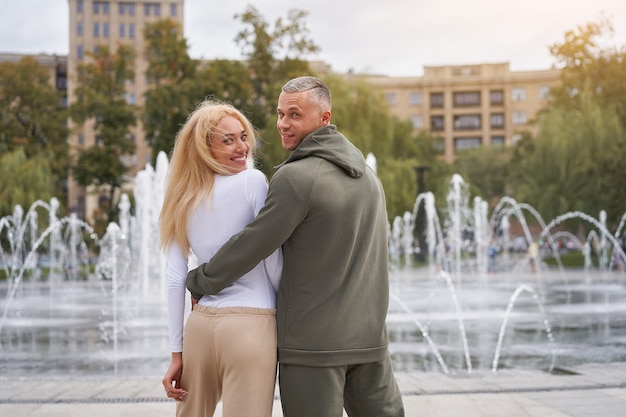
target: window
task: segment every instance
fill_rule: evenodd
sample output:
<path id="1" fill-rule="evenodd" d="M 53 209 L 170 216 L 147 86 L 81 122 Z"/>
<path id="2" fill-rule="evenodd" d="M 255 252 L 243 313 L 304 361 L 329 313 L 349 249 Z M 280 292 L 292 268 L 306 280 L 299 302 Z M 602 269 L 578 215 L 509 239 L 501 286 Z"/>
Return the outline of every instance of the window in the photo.
<path id="1" fill-rule="evenodd" d="M 77 35 L 79 36 L 83 36 L 84 32 L 84 26 L 83 22 L 78 22 L 77 25 Z"/>
<path id="2" fill-rule="evenodd" d="M 493 105 L 500 105 L 504 104 L 504 94 L 503 90 L 494 90 L 490 91 L 490 104 Z"/>
<path id="3" fill-rule="evenodd" d="M 93 13 L 95 14 L 99 14 L 100 8 L 100 3 L 98 2 L 94 2 L 93 5 Z"/>
<path id="4" fill-rule="evenodd" d="M 539 91 L 540 99 L 545 100 L 549 98 L 550 96 L 550 87 L 548 86 L 541 86 Z"/>
<path id="5" fill-rule="evenodd" d="M 132 154 L 130 157 L 130 161 L 132 166 L 136 166 L 137 164 L 137 158 L 136 154 Z"/>
<path id="6" fill-rule="evenodd" d="M 517 144 L 523 137 L 523 135 L 521 134 L 515 134 L 514 136 L 513 134 L 512 140 L 513 144 Z"/>
<path id="7" fill-rule="evenodd" d="M 128 93 L 126 99 L 128 104 L 133 105 L 137 104 L 136 103 L 136 97 L 135 93 Z"/>
<path id="8" fill-rule="evenodd" d="M 176 16 L 177 14 L 177 9 L 176 4 L 171 4 L 170 7 L 170 16 Z"/>
<path id="9" fill-rule="evenodd" d="M 124 15 L 126 11 L 127 4 L 125 3 L 120 3 L 119 6 L 119 13 L 120 15 Z"/>
<path id="10" fill-rule="evenodd" d="M 82 0 L 78 0 L 76 4 L 77 8 L 77 13 L 83 13 L 84 7 L 83 1 Z"/>
<path id="11" fill-rule="evenodd" d="M 135 25 L 134 23 L 130 23 L 128 27 L 128 30 L 129 38 L 135 38 Z"/>
<path id="12" fill-rule="evenodd" d="M 491 139 L 491 146 L 497 147 L 498 146 L 504 146 L 504 136 L 492 136 Z"/>
<path id="13" fill-rule="evenodd" d="M 126 27 L 124 23 L 121 23 L 119 26 L 119 36 L 120 38 L 124 38 L 125 36 L 125 29 Z"/>
<path id="14" fill-rule="evenodd" d="M 103 2 L 102 4 L 103 14 L 109 14 L 109 3 L 107 2 Z"/>
<path id="15" fill-rule="evenodd" d="M 103 23 L 103 36 L 105 37 L 109 37 L 109 23 Z"/>
<path id="16" fill-rule="evenodd" d="M 442 108 L 444 105 L 444 97 L 443 93 L 431 93 L 430 98 L 431 108 Z"/>
<path id="17" fill-rule="evenodd" d="M 490 124 L 491 128 L 500 129 L 504 128 L 504 114 L 502 113 L 492 113 L 490 117 Z"/>
<path id="18" fill-rule="evenodd" d="M 100 28 L 99 23 L 94 23 L 94 35 L 95 37 L 99 37 L 100 33 Z"/>
<path id="19" fill-rule="evenodd" d="M 527 121 L 526 117 L 526 113 L 523 111 L 514 111 L 512 117 L 512 123 L 515 125 L 521 125 L 526 124 Z"/>
<path id="20" fill-rule="evenodd" d="M 523 88 L 513 88 L 512 91 L 512 100 L 517 102 L 521 101 L 525 101 L 526 97 L 525 89 Z"/>
<path id="21" fill-rule="evenodd" d="M 149 4 L 145 4 L 144 7 L 144 15 L 149 16 L 150 14 L 151 9 L 151 5 Z"/>
<path id="22" fill-rule="evenodd" d="M 84 135 L 83 133 L 79 133 L 78 136 L 78 144 L 80 145 L 84 145 Z"/>
<path id="23" fill-rule="evenodd" d="M 444 153 L 445 149 L 445 142 L 444 138 L 440 137 L 434 137 L 432 141 L 432 148 L 438 152 L 442 154 Z"/>
<path id="24" fill-rule="evenodd" d="M 77 55 L 78 59 L 82 59 L 84 56 L 84 49 L 82 45 L 78 45 L 77 50 Z"/>
<path id="25" fill-rule="evenodd" d="M 154 7 L 154 15 L 156 16 L 160 16 L 160 4 L 155 4 Z"/>
<path id="26" fill-rule="evenodd" d="M 61 74 L 57 73 L 58 74 L 56 77 L 56 82 L 55 84 L 57 89 L 62 90 L 66 90 L 67 88 L 67 77 L 65 74 Z"/>
<path id="27" fill-rule="evenodd" d="M 411 118 L 412 124 L 414 129 L 420 129 L 424 127 L 423 117 L 420 115 L 413 115 Z"/>
<path id="28" fill-rule="evenodd" d="M 453 94 L 453 99 L 454 107 L 469 107 L 480 106 L 481 102 L 480 97 L 480 92 L 458 92 Z"/>
<path id="29" fill-rule="evenodd" d="M 458 137 L 454 139 L 455 146 L 455 150 L 459 150 L 476 148 L 481 146 L 481 137 Z"/>
<path id="30" fill-rule="evenodd" d="M 444 116 L 431 116 L 431 130 L 436 131 L 440 131 L 444 130 Z"/>
<path id="31" fill-rule="evenodd" d="M 387 101 L 389 105 L 396 105 L 397 100 L 396 98 L 396 94 L 394 93 L 386 93 L 385 95 L 386 101 Z"/>
<path id="32" fill-rule="evenodd" d="M 129 3 L 128 6 L 128 14 L 132 16 L 133 15 L 135 14 L 135 4 L 133 3 Z"/>
<path id="33" fill-rule="evenodd" d="M 458 115 L 454 117 L 454 130 L 474 130 L 481 129 L 481 115 Z"/>
<path id="34" fill-rule="evenodd" d="M 422 103 L 422 94 L 419 92 L 411 92 L 409 98 L 409 104 L 412 105 L 421 105 Z"/>

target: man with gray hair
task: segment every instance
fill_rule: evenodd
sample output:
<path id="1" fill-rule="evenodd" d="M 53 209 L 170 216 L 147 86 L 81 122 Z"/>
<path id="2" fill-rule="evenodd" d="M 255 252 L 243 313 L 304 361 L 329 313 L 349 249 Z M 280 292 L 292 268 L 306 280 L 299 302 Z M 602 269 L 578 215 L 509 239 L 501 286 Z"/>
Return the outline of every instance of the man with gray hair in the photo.
<path id="1" fill-rule="evenodd" d="M 404 417 L 404 408 L 389 354 L 386 321 L 389 297 L 387 238 L 387 215 L 383 188 L 375 173 L 368 167 L 361 152 L 331 124 L 331 101 L 329 89 L 324 82 L 314 77 L 305 76 L 292 79 L 283 86 L 277 105 L 277 125 L 283 148 L 293 152 L 271 178 L 266 202 L 256 219 L 226 243 L 209 262 L 188 273 L 187 285 L 195 299 L 202 294 L 216 294 L 282 245 L 285 262 L 277 302 L 277 325 L 280 391 L 284 417 L 342 417 L 344 407 L 350 417 Z"/>

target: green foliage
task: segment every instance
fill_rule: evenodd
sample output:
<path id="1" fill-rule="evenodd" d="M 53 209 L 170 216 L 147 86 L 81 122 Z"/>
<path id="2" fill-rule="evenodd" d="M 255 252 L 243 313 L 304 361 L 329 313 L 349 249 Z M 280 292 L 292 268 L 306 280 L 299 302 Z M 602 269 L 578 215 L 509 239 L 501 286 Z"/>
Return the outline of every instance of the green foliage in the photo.
<path id="1" fill-rule="evenodd" d="M 500 147 L 482 147 L 473 149 L 466 150 L 457 154 L 457 158 L 453 165 L 455 172 L 459 173 L 470 186 L 471 194 L 479 196 L 486 201 L 495 202 L 507 193 L 508 163 L 511 154 L 510 150 Z"/>
<path id="2" fill-rule="evenodd" d="M 265 125 L 268 114 L 263 113 L 263 107 L 259 104 L 252 85 L 247 67 L 242 62 L 227 60 L 216 60 L 211 62 L 199 73 L 199 84 L 200 90 L 204 96 L 214 98 L 221 101 L 228 102 L 242 111 L 255 127 L 257 127 Z"/>
<path id="3" fill-rule="evenodd" d="M 69 148 L 67 144 L 68 129 L 66 123 L 67 114 L 62 105 L 62 96 L 52 83 L 49 72 L 32 57 L 24 57 L 18 63 L 8 62 L 0 63 L 0 152 L 3 154 L 21 149 L 26 158 L 37 158 L 38 162 L 49 159 L 55 162 L 48 167 L 50 178 L 49 189 L 46 194 L 51 192 L 57 195 L 64 195 L 64 182 L 67 176 L 69 164 Z"/>
<path id="4" fill-rule="evenodd" d="M 183 31 L 179 23 L 171 19 L 162 19 L 152 23 L 147 23 L 143 31 L 146 42 L 145 58 L 150 63 L 145 75 L 157 85 L 163 83 L 170 84 L 174 81 L 184 80 L 193 77 L 197 67 L 197 62 L 191 59 L 188 54 L 188 47 L 186 39 L 182 35 Z"/>
<path id="5" fill-rule="evenodd" d="M 582 211 L 597 217 L 601 209 L 607 211 L 609 227 L 614 227 L 625 210 L 623 189 L 621 185 L 623 174 L 623 162 L 626 158 L 626 150 L 623 145 L 626 138 L 626 69 L 624 50 L 600 49 L 598 39 L 602 34 L 613 31 L 609 20 L 603 19 L 598 22 L 577 27 L 577 31 L 568 31 L 563 42 L 552 45 L 551 50 L 557 61 L 563 65 L 561 86 L 552 89 L 551 93 L 553 98 L 548 108 L 543 111 L 538 121 L 539 131 L 536 139 L 532 142 L 527 138 L 519 142 L 512 156 L 511 181 L 515 197 L 534 206 L 545 218 L 549 219 L 569 211 Z"/>
<path id="6" fill-rule="evenodd" d="M 164 19 L 146 25 L 144 32 L 146 47 L 145 54 L 149 64 L 146 74 L 154 86 L 145 93 L 145 104 L 142 117 L 147 142 L 152 148 L 152 163 L 155 164 L 159 152 L 171 153 L 177 133 L 189 114 L 201 99 L 197 92 L 202 90 L 199 86 L 197 75 L 198 63 L 189 57 L 187 43 L 182 34 L 182 29 L 178 23 L 170 19 Z"/>
<path id="7" fill-rule="evenodd" d="M 540 132 L 534 143 L 534 151 L 525 157 L 519 165 L 518 177 L 514 186 L 515 198 L 532 204 L 544 217 L 549 219 L 569 211 L 578 210 L 597 216 L 600 210 L 606 210 L 609 218 L 613 223 L 624 212 L 623 189 L 620 185 L 623 177 L 623 162 L 626 158 L 626 150 L 622 145 L 626 136 L 618 117 L 614 112 L 605 111 L 593 98 L 593 94 L 586 90 L 580 94 L 579 108 L 554 107 L 541 118 L 540 125 Z"/>
<path id="8" fill-rule="evenodd" d="M 48 201 L 55 195 L 51 173 L 54 161 L 43 153 L 39 153 L 29 158 L 23 148 L 17 148 L 11 151 L 0 154 L 0 197 L 0 217 L 12 214 L 15 206 L 20 204 L 26 211 L 38 199 Z"/>
<path id="9" fill-rule="evenodd" d="M 72 170 L 77 183 L 86 187 L 90 185 L 103 186 L 109 191 L 108 205 L 109 209 L 109 219 L 114 220 L 117 211 L 113 209 L 115 192 L 122 186 L 127 169 L 120 160 L 122 156 L 135 152 L 135 143 L 129 139 L 130 128 L 136 124 L 137 117 L 135 107 L 127 102 L 125 83 L 134 80 L 134 51 L 129 46 L 120 45 L 115 53 L 111 54 L 105 46 L 99 47 L 95 53 L 91 54 L 92 59 L 78 66 L 79 84 L 76 90 L 76 101 L 70 106 L 70 113 L 73 120 L 80 126 L 88 120 L 93 120 L 98 144 L 93 147 L 81 150 L 76 163 Z"/>
<path id="10" fill-rule="evenodd" d="M 543 258 L 541 261 L 551 267 L 555 267 L 556 268 L 562 266 L 565 268 L 578 269 L 584 268 L 585 262 L 584 254 L 580 251 L 573 251 L 559 254 L 559 261 L 555 257 Z M 596 256 L 594 256 L 592 251 L 592 264 L 594 267 L 598 267 L 598 260 Z"/>
<path id="11" fill-rule="evenodd" d="M 147 142 L 152 148 L 152 164 L 155 165 L 158 154 L 162 151 L 169 155 L 174 145 L 176 134 L 200 99 L 197 95 L 197 83 L 193 80 L 182 80 L 178 84 L 170 85 L 162 85 L 148 90 L 145 94 L 145 104 L 142 119 Z"/>
<path id="12" fill-rule="evenodd" d="M 298 75 L 308 74 L 310 70 L 305 59 L 308 54 L 316 52 L 320 49 L 308 37 L 308 29 L 304 21 L 308 13 L 304 11 L 295 9 L 289 10 L 286 20 L 280 18 L 276 19 L 273 25 L 267 22 L 254 6 L 249 5 L 243 13 L 235 15 L 235 19 L 240 21 L 245 27 L 236 35 L 235 41 L 241 49 L 242 54 L 246 59 L 249 75 L 257 101 L 257 110 L 267 116 L 274 113 L 276 100 L 282 86 L 288 79 Z M 264 129 L 269 118 L 258 118 L 255 124 L 259 129 Z"/>

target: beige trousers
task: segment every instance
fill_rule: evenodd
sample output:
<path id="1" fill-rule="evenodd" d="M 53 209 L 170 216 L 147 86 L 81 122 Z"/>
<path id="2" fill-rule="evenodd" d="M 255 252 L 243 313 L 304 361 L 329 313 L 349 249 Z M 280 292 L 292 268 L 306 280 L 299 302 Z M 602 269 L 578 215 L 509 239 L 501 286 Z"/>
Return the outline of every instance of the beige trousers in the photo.
<path id="1" fill-rule="evenodd" d="M 188 318 L 183 339 L 183 367 L 180 386 L 189 392 L 182 402 L 177 403 L 176 417 L 213 417 L 218 401 L 222 400 L 223 417 L 270 417 L 272 413 L 276 375 L 277 358 L 275 310 L 245 307 L 217 308 L 196 305 Z"/>

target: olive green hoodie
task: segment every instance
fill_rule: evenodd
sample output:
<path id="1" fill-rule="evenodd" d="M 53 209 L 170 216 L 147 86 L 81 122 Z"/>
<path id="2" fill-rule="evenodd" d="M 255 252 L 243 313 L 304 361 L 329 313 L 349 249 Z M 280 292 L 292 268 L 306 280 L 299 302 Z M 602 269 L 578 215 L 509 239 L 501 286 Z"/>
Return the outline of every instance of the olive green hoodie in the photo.
<path id="1" fill-rule="evenodd" d="M 277 314 L 279 360 L 284 363 L 312 366 L 334 366 L 381 361 L 387 356 L 388 340 L 385 322 L 389 297 L 386 208 L 383 188 L 375 173 L 366 164 L 362 153 L 331 125 L 317 129 L 307 136 L 284 163 L 280 165 L 270 182 L 266 204 L 254 221 L 227 242 L 209 262 L 188 273 L 187 286 L 193 294 L 215 294 L 245 273 L 282 245 L 284 260 L 283 274 L 278 293 Z"/>

